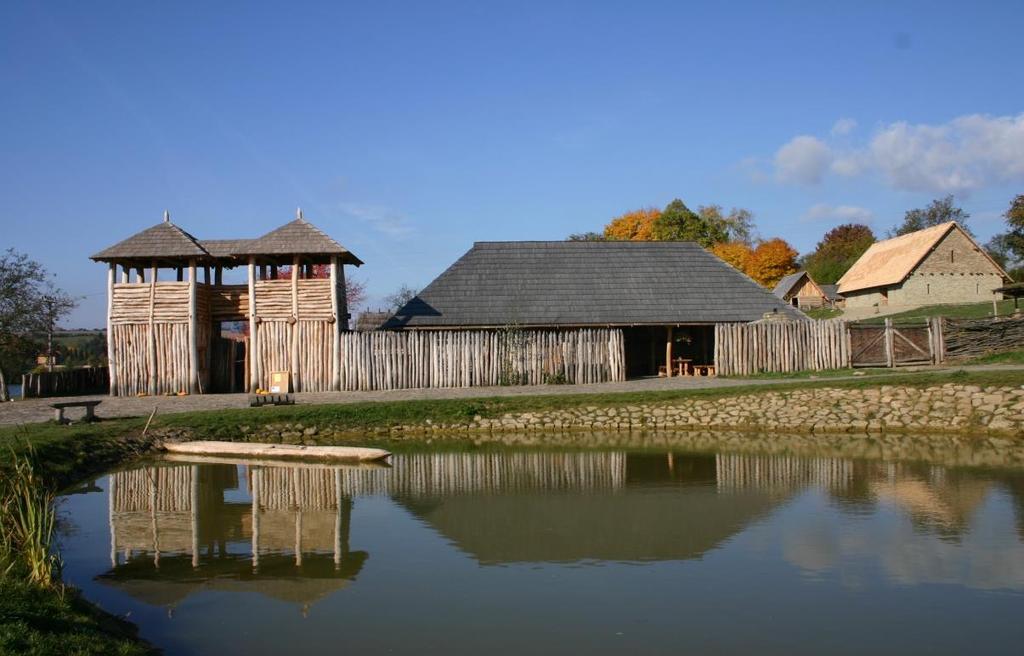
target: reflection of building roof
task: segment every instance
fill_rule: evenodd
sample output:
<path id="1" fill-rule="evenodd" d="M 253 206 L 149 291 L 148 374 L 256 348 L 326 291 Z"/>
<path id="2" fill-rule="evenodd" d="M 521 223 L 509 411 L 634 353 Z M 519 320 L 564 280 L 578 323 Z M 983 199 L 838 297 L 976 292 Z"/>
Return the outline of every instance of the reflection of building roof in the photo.
<path id="1" fill-rule="evenodd" d="M 199 568 L 193 568 L 191 557 L 186 555 L 162 556 L 157 568 L 151 558 L 135 558 L 97 577 L 101 583 L 120 589 L 142 602 L 158 606 L 173 605 L 202 590 L 215 590 L 254 593 L 292 603 L 311 604 L 348 585 L 360 572 L 368 556 L 367 552 L 355 551 L 345 555 L 336 568 L 332 554 L 310 554 L 304 556 L 301 566 L 296 565 L 293 555 L 261 555 L 258 568 L 254 573 L 251 558 L 238 556 L 222 556 L 203 560 Z"/>
<path id="2" fill-rule="evenodd" d="M 464 495 L 434 500 L 400 499 L 401 503 L 464 551 L 483 564 L 518 562 L 572 562 L 592 560 L 639 561 L 650 560 L 680 560 L 697 558 L 710 551 L 776 506 L 782 496 L 756 492 L 720 493 L 714 486 L 692 487 L 683 495 L 677 489 L 629 487 L 617 493 L 549 494 L 543 492 L 490 495 Z"/>

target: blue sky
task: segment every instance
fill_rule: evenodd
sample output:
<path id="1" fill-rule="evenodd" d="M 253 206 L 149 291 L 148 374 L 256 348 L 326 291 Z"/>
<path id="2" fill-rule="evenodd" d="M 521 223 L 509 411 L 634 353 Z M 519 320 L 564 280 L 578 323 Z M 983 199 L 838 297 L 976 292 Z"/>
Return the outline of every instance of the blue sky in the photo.
<path id="1" fill-rule="evenodd" d="M 0 9 L 0 247 L 14 247 L 47 264 L 66 291 L 86 297 L 67 325 L 103 325 L 105 271 L 86 256 L 158 221 L 166 208 L 175 222 L 201 238 L 256 236 L 293 218 L 296 208 L 367 262 L 351 274 L 367 282 L 373 304 L 403 283 L 421 288 L 477 240 L 560 239 L 573 232 L 596 230 L 619 212 L 681 198 L 692 207 L 713 203 L 752 209 L 762 236 L 782 236 L 802 251 L 810 250 L 826 229 L 850 219 L 866 220 L 880 233 L 899 220 L 905 210 L 954 192 L 982 239 L 995 233 L 1013 194 L 1024 192 L 1024 86 L 1020 85 L 1024 3 L 811 3 L 549 2 L 277 3 L 7 2 Z"/>

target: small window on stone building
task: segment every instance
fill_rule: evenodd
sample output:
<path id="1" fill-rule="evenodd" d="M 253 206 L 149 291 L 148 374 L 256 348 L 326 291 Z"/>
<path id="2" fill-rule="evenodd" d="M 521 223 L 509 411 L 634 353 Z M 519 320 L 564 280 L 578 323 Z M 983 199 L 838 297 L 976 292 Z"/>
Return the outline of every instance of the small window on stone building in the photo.
<path id="1" fill-rule="evenodd" d="M 950 262 L 953 263 L 954 261 L 954 255 L 955 251 L 951 249 L 950 254 Z"/>
<path id="2" fill-rule="evenodd" d="M 979 294 L 980 292 L 980 283 L 976 283 L 976 294 Z"/>
<path id="3" fill-rule="evenodd" d="M 926 295 L 930 295 L 930 283 L 927 283 L 926 286 Z"/>

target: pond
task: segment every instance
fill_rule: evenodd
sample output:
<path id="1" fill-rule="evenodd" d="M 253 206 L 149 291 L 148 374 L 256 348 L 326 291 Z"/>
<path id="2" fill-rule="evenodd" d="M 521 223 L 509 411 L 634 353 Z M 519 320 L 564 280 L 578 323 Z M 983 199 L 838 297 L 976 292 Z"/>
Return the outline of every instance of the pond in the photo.
<path id="1" fill-rule="evenodd" d="M 396 454 L 390 467 L 334 467 L 306 464 L 145 460 L 70 490 L 62 499 L 60 541 L 67 580 L 108 611 L 125 616 L 140 627 L 141 635 L 170 654 L 387 653 L 521 654 L 526 653 L 1019 653 L 1024 622 L 1024 471 L 1012 468 L 978 468 L 807 455 L 689 451 L 478 450 Z"/>

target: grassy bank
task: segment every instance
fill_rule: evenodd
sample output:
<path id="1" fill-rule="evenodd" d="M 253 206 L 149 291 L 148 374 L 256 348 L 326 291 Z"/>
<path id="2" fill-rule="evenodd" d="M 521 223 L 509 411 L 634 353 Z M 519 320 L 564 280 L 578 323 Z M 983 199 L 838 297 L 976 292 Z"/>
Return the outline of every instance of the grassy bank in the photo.
<path id="1" fill-rule="evenodd" d="M 986 385 L 1024 385 L 1024 370 L 973 372 L 959 371 L 878 373 L 846 379 L 830 379 L 849 370 L 812 374 L 819 376 L 766 386 L 753 384 L 719 388 L 595 394 L 571 394 L 571 387 L 566 387 L 566 394 L 555 396 L 526 396 L 312 405 L 233 409 L 160 415 L 152 423 L 152 430 L 180 429 L 196 439 L 239 439 L 240 427 L 256 427 L 270 423 L 297 422 L 312 426 L 328 424 L 354 433 L 425 423 L 459 423 L 476 416 L 492 418 L 510 414 L 589 406 L 609 407 L 642 403 L 670 403 L 686 399 L 715 399 L 739 395 L 816 388 L 858 389 L 883 385 L 927 386 L 952 382 Z M 94 424 L 63 426 L 47 423 L 0 428 L 0 467 L 9 453 L 21 451 L 29 443 L 35 448 L 45 475 L 66 484 L 126 459 L 126 452 L 140 452 L 146 448 L 146 442 L 137 438 L 145 422 L 144 418 L 105 420 Z"/>
<path id="2" fill-rule="evenodd" d="M 991 301 L 978 303 L 949 305 L 936 305 L 924 306 L 893 314 L 868 318 L 862 322 L 867 323 L 883 323 L 887 317 L 897 323 L 910 322 L 922 323 L 927 317 L 940 316 L 953 319 L 981 319 L 993 317 L 993 305 Z M 1011 298 L 996 302 L 999 317 L 1010 316 L 1014 311 L 1014 302 Z"/>
<path id="3" fill-rule="evenodd" d="M 127 419 L 109 425 L 102 423 L 74 426 L 61 426 L 49 423 L 4 429 L 0 437 L 0 527 L 0 654 L 58 655 L 69 654 L 152 654 L 149 646 L 137 639 L 135 626 L 106 613 L 91 604 L 61 582 L 59 559 L 46 563 L 53 528 L 52 499 L 56 491 L 144 452 L 147 444 L 136 436 L 141 430 L 141 420 Z"/>

